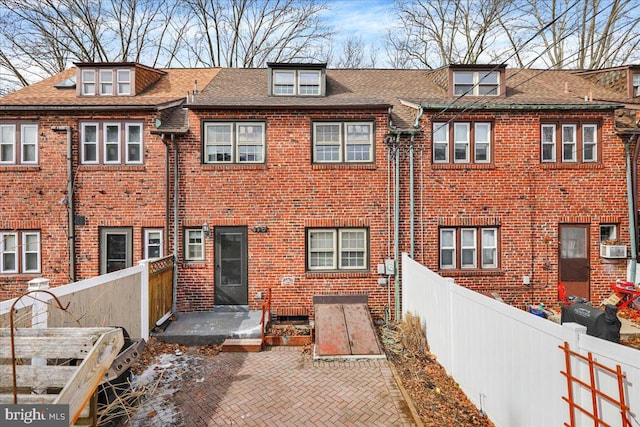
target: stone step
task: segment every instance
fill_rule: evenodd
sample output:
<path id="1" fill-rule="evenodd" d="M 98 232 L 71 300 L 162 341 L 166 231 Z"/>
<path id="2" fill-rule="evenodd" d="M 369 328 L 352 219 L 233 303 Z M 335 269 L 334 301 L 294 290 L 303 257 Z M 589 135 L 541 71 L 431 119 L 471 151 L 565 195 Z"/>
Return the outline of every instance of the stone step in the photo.
<path id="1" fill-rule="evenodd" d="M 259 338 L 228 338 L 223 342 L 222 349 L 223 352 L 260 352 L 262 349 L 262 340 Z"/>

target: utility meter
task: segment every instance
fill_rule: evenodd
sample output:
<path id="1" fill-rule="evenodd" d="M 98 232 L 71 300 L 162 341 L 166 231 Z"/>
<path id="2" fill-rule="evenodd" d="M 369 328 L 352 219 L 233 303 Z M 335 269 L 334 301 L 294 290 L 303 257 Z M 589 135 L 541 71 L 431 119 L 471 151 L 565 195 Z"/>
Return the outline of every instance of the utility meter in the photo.
<path id="1" fill-rule="evenodd" d="M 389 275 L 394 275 L 395 273 L 395 260 L 393 259 L 386 259 L 385 262 L 385 266 L 386 274 Z"/>

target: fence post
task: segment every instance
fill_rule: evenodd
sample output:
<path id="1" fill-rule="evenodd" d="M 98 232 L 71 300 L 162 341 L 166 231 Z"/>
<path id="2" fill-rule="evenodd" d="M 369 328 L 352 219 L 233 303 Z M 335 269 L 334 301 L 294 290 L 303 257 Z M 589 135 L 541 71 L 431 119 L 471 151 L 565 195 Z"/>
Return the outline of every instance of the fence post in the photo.
<path id="1" fill-rule="evenodd" d="M 455 327 L 454 322 L 458 322 L 456 318 L 455 320 L 453 314 L 455 312 L 454 307 L 454 288 L 456 285 L 454 278 L 445 278 L 445 282 L 447 285 L 447 296 L 448 300 L 446 318 L 444 319 L 447 323 L 449 337 L 455 337 Z M 450 368 L 451 375 L 455 377 L 457 374 L 455 359 L 454 339 L 448 339 L 448 348 Z"/>
<path id="2" fill-rule="evenodd" d="M 568 322 L 562 324 L 563 328 L 563 340 L 568 343 L 569 349 L 577 353 L 580 352 L 580 335 L 586 334 L 587 328 L 584 326 L 577 323 Z M 574 402 L 581 407 L 585 407 L 585 402 L 591 402 L 590 395 L 584 395 L 585 388 L 581 387 L 574 387 L 575 383 L 571 383 L 573 398 Z M 579 378 L 583 378 L 584 367 L 584 363 L 575 357 L 570 357 L 570 368 L 573 377 Z M 582 425 L 583 416 L 580 410 L 574 410 L 576 425 Z M 567 386 L 568 388 L 569 381 L 567 381 Z M 567 403 L 567 409 L 570 410 Z M 567 387 L 567 393 L 569 391 Z"/>
<path id="3" fill-rule="evenodd" d="M 48 300 L 51 298 L 45 293 L 39 293 L 34 295 L 32 294 L 28 295 L 33 299 L 32 310 L 32 329 L 46 329 L 48 326 L 48 305 L 46 301 L 38 298 L 43 295 Z M 50 288 L 50 280 L 45 278 L 35 278 L 28 282 L 28 292 L 47 290 Z M 33 358 L 31 362 L 31 366 L 47 366 L 47 358 Z M 37 387 L 32 390 L 37 394 L 42 394 L 46 393 L 46 387 Z"/>
<path id="4" fill-rule="evenodd" d="M 141 326 L 140 337 L 148 341 L 150 328 L 149 321 L 149 260 L 140 260 L 138 265 L 142 266 L 141 279 L 141 305 L 140 309 L 141 319 Z"/>

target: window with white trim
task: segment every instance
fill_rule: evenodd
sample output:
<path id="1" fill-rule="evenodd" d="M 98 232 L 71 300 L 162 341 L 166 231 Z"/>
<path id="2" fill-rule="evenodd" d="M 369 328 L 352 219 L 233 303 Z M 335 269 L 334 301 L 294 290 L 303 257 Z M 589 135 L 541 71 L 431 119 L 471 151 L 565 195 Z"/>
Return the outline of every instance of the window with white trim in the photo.
<path id="1" fill-rule="evenodd" d="M 184 235 L 185 240 L 184 253 L 184 257 L 185 261 L 202 261 L 205 259 L 204 244 L 204 237 L 203 233 L 202 228 L 186 228 Z"/>
<path id="2" fill-rule="evenodd" d="M 453 71 L 453 94 L 456 96 L 468 95 L 473 96 L 485 96 L 483 95 L 495 96 L 499 95 L 500 75 L 500 71 Z"/>
<path id="3" fill-rule="evenodd" d="M 440 229 L 440 269 L 494 269 L 498 268 L 498 228 L 492 227 L 449 227 Z"/>
<path id="4" fill-rule="evenodd" d="M 82 86 L 82 95 L 96 95 L 96 70 L 82 70 L 81 75 L 82 83 L 81 88 Z"/>
<path id="5" fill-rule="evenodd" d="M 39 273 L 41 270 L 41 256 L 40 231 L 12 231 L 10 232 L 0 232 L 0 274 L 6 274 Z"/>
<path id="6" fill-rule="evenodd" d="M 113 70 L 109 69 L 99 69 L 100 91 L 100 95 L 114 95 L 113 86 Z"/>
<path id="7" fill-rule="evenodd" d="M 369 122 L 314 122 L 313 127 L 313 163 L 369 163 L 373 162 L 374 156 L 374 134 L 373 123 Z"/>
<path id="8" fill-rule="evenodd" d="M 316 228 L 318 229 L 307 229 L 307 270 L 314 271 L 366 270 L 368 267 L 368 231 L 364 228 Z"/>
<path id="9" fill-rule="evenodd" d="M 433 122 L 432 144 L 433 148 L 433 163 L 450 163 L 450 159 L 453 159 L 453 163 L 474 163 L 479 164 L 492 162 L 492 145 L 491 141 L 492 137 L 491 123 L 487 122 Z M 453 144 L 449 143 L 453 140 Z"/>
<path id="10" fill-rule="evenodd" d="M 118 95 L 131 95 L 131 71 L 127 69 L 117 69 L 117 79 Z"/>
<path id="11" fill-rule="evenodd" d="M 632 94 L 631 96 L 635 97 L 640 96 L 640 74 L 634 73 L 632 79 Z"/>
<path id="12" fill-rule="evenodd" d="M 100 164 L 109 165 L 130 164 L 143 164 L 143 124 L 136 122 L 82 122 L 80 128 L 81 164 Z M 123 160 L 123 150 L 125 154 Z"/>
<path id="13" fill-rule="evenodd" d="M 599 161 L 598 150 L 599 152 L 599 124 L 575 122 L 569 123 L 555 122 L 541 124 L 541 163 L 553 163 L 557 162 L 569 164 L 591 163 L 595 163 Z"/>
<path id="14" fill-rule="evenodd" d="M 144 259 L 161 258 L 163 255 L 163 229 L 144 229 Z"/>
<path id="15" fill-rule="evenodd" d="M 241 164 L 250 163 L 264 163 L 265 159 L 265 123 L 255 122 L 204 122 L 204 141 L 203 141 L 204 163 L 237 163 Z"/>
<path id="16" fill-rule="evenodd" d="M 290 96 L 294 95 L 305 96 L 317 96 L 321 95 L 321 86 L 322 72 L 319 70 L 308 70 L 304 69 L 294 70 L 288 69 L 284 70 L 272 69 L 272 94 L 278 96 Z"/>
<path id="17" fill-rule="evenodd" d="M 27 124 L 4 124 L 0 123 L 0 165 L 11 165 L 22 164 L 26 165 L 33 164 L 38 164 L 38 124 L 33 123 Z"/>

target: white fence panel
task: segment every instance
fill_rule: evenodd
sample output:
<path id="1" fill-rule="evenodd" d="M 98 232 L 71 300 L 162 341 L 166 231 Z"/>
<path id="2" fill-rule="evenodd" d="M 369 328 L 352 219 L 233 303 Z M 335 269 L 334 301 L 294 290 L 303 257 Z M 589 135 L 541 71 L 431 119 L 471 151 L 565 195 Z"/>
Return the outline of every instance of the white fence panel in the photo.
<path id="1" fill-rule="evenodd" d="M 585 335 L 586 328 L 575 324 L 559 325 L 459 286 L 449 279 L 443 278 L 403 254 L 402 265 L 403 315 L 410 312 L 419 315 L 426 324 L 426 334 L 431 351 L 438 357 L 438 361 L 459 384 L 464 392 L 477 406 L 485 411 L 497 426 L 559 426 L 569 421 L 569 406 L 562 398 L 567 395 L 567 380 L 560 372 L 566 370 L 564 352 L 559 348 L 566 340 L 574 351 L 593 352 L 599 361 L 612 368 L 621 363 L 628 376 L 626 395 L 635 415 L 640 404 L 639 351 Z M 612 415 L 612 408 L 601 405 L 606 421 L 614 425 L 620 425 L 620 413 Z M 612 396 L 618 396 L 601 374 L 602 390 Z M 589 393 L 579 392 L 576 397 L 581 405 L 591 400 Z M 579 425 L 594 425 L 584 417 L 579 419 Z M 578 368 L 581 363 L 573 362 Z"/>

